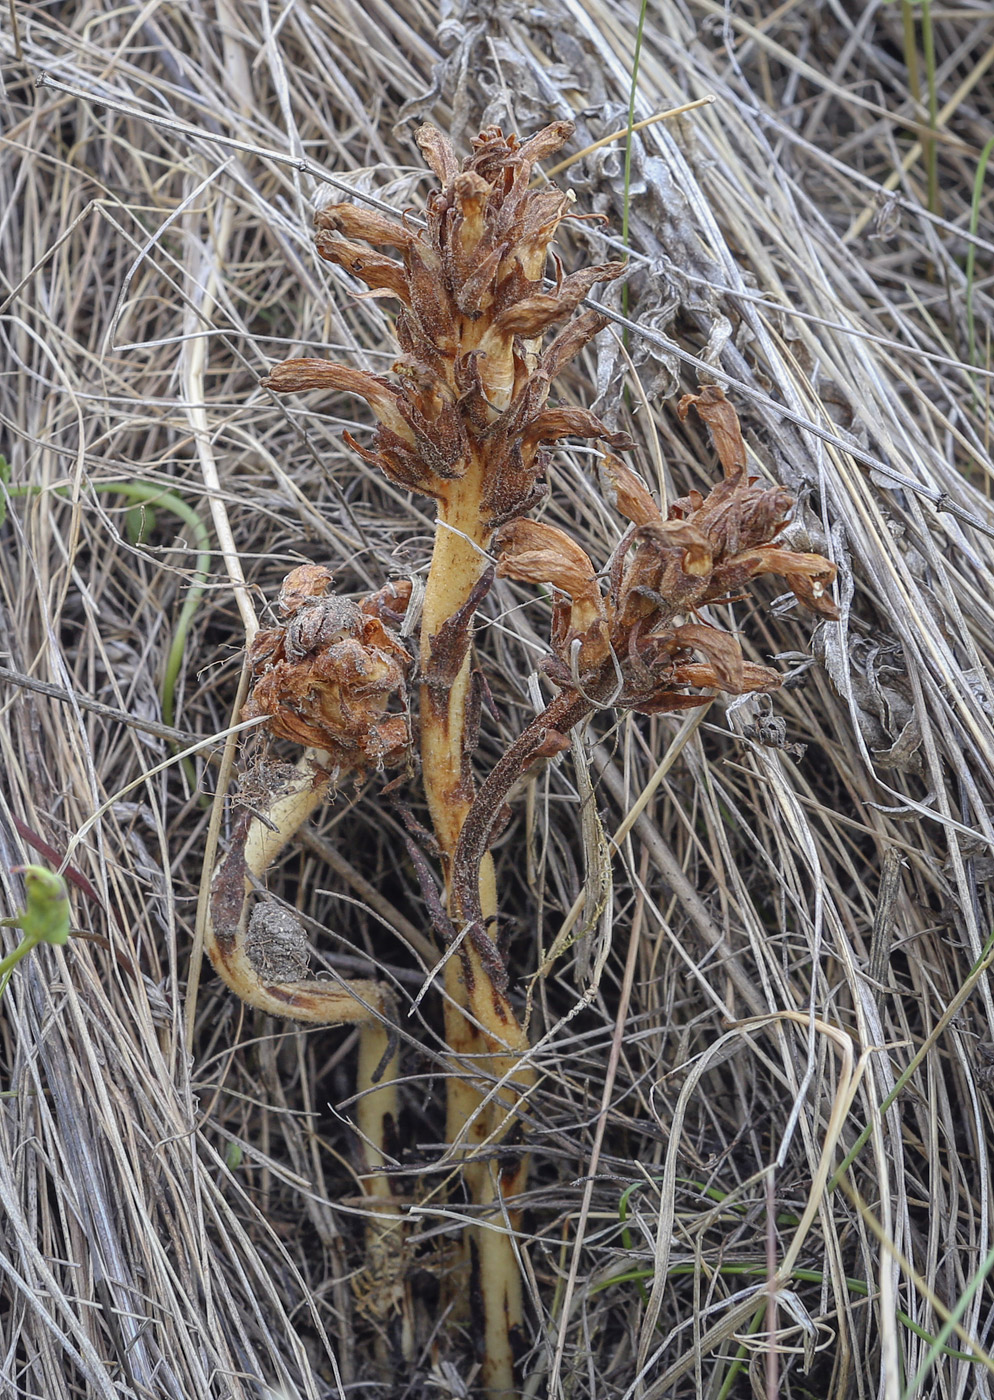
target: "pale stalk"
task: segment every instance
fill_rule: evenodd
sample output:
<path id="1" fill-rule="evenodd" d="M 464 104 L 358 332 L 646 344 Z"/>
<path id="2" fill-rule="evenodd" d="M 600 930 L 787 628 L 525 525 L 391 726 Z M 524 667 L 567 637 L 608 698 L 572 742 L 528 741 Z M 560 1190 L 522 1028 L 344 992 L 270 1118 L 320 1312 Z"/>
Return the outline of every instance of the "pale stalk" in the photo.
<path id="1" fill-rule="evenodd" d="M 452 485 L 448 500 L 440 503 L 439 521 L 423 605 L 421 645 L 423 680 L 421 700 L 423 780 L 428 804 L 441 854 L 451 915 L 459 918 L 452 896 L 451 876 L 454 853 L 475 794 L 468 770 L 467 738 L 472 659 L 470 646 L 453 680 L 444 686 L 430 684 L 441 660 L 434 643 L 445 623 L 467 603 L 489 562 L 486 553 L 490 533 L 480 520 L 481 471 L 478 466 Z M 445 1033 L 454 1061 L 447 1096 L 447 1142 L 461 1145 L 468 1157 L 500 1139 L 509 1127 L 514 1105 L 533 1079 L 530 1069 L 520 1066 L 513 1086 L 484 1109 L 482 1105 L 495 1080 L 513 1070 L 526 1042 L 515 1018 L 497 1019 L 506 1002 L 492 990 L 490 977 L 469 937 L 445 964 Z M 483 1225 L 474 1232 L 475 1273 L 483 1312 L 485 1354 L 483 1384 L 494 1397 L 513 1396 L 513 1361 L 510 1333 L 522 1324 L 522 1298 L 519 1268 L 509 1235 Z M 472 1201 L 480 1206 L 494 1204 L 496 1193 L 487 1161 L 467 1161 L 463 1172 Z M 487 852 L 480 863 L 480 904 L 484 925 L 491 934 L 496 928 L 496 891 L 492 859 Z M 480 1064 L 480 1080 L 466 1077 L 466 1061 Z M 515 1185 L 522 1184 L 527 1170 L 522 1162 L 513 1173 Z M 492 1034 L 484 1034 L 461 1010 L 465 1007 Z"/>
<path id="2" fill-rule="evenodd" d="M 229 851 L 214 873 L 206 914 L 205 947 L 216 971 L 243 1002 L 278 1017 L 319 1024 L 357 1024 L 359 1029 L 358 1098 L 356 1114 L 365 1170 L 362 1176 L 363 1193 L 371 1205 L 366 1227 L 366 1268 L 379 1319 L 400 1318 L 400 1350 L 407 1359 L 414 1355 L 414 1340 L 405 1282 L 404 1251 L 405 1223 L 383 1167 L 387 1165 L 389 1148 L 395 1141 L 399 1109 L 398 1086 L 399 1057 L 395 1049 L 388 1057 L 390 1041 L 380 1017 L 396 1014 L 389 990 L 374 981 L 358 980 L 340 984 L 309 976 L 290 983 L 268 980 L 252 958 L 247 942 L 248 915 L 253 889 L 304 822 L 326 801 L 332 782 L 315 760 L 327 755 L 314 754 L 303 757 L 291 781 L 268 803 L 263 817 L 255 814 L 236 829 Z M 382 1331 L 377 1340 L 377 1363 L 385 1380 L 392 1378 L 392 1351 Z"/>
<path id="3" fill-rule="evenodd" d="M 390 1178 L 382 1171 L 388 1164 L 388 1146 L 396 1142 L 399 1107 L 398 1081 L 399 1057 L 396 1051 L 386 1059 L 390 1045 L 386 1031 L 379 1025 L 362 1025 L 360 1032 L 357 1083 L 356 1123 L 361 1142 L 365 1169 L 361 1184 L 370 1212 L 366 1222 L 366 1264 L 363 1272 L 370 1287 L 371 1309 L 384 1323 L 393 1318 L 399 1319 L 399 1350 L 409 1360 L 415 1354 L 415 1340 L 407 1289 L 404 1206 L 393 1194 Z M 390 1338 L 379 1330 L 376 1343 L 377 1363 L 383 1379 L 390 1380 L 393 1374 Z"/>
<path id="4" fill-rule="evenodd" d="M 453 683 L 444 690 L 444 706 L 439 706 L 430 689 L 434 640 L 445 623 L 465 604 L 488 564 L 485 549 L 490 537 L 479 519 L 479 473 L 453 484 L 449 501 L 441 503 L 433 554 L 423 601 L 421 651 L 424 678 L 421 701 L 422 731 L 421 741 L 424 787 L 448 889 L 452 858 L 474 795 L 462 779 L 472 656 L 470 647 Z M 460 1011 L 468 999 L 459 955 L 445 964 L 445 1026 L 447 1043 L 460 1063 L 475 1056 L 481 1063 L 488 1050 L 483 1034 Z M 487 1135 L 486 1115 L 477 1113 L 482 1095 L 461 1071 L 450 1081 L 447 1098 L 447 1142 L 476 1147 Z M 480 885 L 481 904 L 488 926 L 497 912 L 492 860 L 488 855 L 481 866 Z"/>

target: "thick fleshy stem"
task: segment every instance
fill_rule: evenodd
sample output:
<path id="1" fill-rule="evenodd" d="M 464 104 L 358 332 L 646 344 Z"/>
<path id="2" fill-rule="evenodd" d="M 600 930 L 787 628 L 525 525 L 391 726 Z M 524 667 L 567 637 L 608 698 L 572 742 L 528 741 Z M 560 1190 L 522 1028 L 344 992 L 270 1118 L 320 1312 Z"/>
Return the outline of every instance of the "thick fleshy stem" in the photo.
<path id="1" fill-rule="evenodd" d="M 458 958 L 451 958 L 447 966 L 457 965 L 456 983 L 475 1022 L 486 1029 L 481 1038 L 488 1050 L 490 1113 L 479 1114 L 473 1126 L 477 1141 L 486 1126 L 488 1145 L 503 1143 L 494 1160 L 478 1162 L 466 1170 L 475 1203 L 502 1212 L 511 1233 L 497 1232 L 492 1220 L 474 1234 L 471 1245 L 473 1291 L 479 1295 L 484 1327 L 483 1387 L 492 1400 L 509 1400 L 518 1393 L 514 1387 L 513 1352 L 523 1317 L 522 1281 L 512 1239 L 521 1218 L 513 1203 L 526 1188 L 529 1163 L 528 1153 L 517 1147 L 521 1104 L 535 1080 L 535 1072 L 525 1058 L 529 1043 L 506 997 L 506 974 L 492 944 L 493 925 L 484 893 L 490 888 L 493 867 L 490 849 L 494 828 L 512 786 L 534 761 L 569 746 L 564 734 L 591 711 L 590 701 L 564 691 L 520 735 L 487 776 L 463 822 L 447 871 L 450 910 L 467 931 Z M 472 1086 L 465 1086 L 458 1101 L 460 1113 L 471 1105 Z"/>
<path id="2" fill-rule="evenodd" d="M 475 746 L 479 704 L 472 682 L 472 614 L 489 585 L 487 547 L 491 533 L 480 518 L 480 473 L 466 472 L 441 501 L 433 558 L 426 585 L 422 619 L 421 745 L 425 793 L 441 855 L 450 915 L 462 918 L 452 886 L 456 848 L 475 801 L 470 759 Z M 496 897 L 492 860 L 485 850 L 473 869 L 474 897 L 480 920 L 478 937 L 464 939 L 459 954 L 448 959 L 445 968 L 445 1032 L 453 1058 L 453 1073 L 448 1083 L 446 1139 L 465 1157 L 463 1176 L 474 1205 L 496 1205 L 500 1190 L 483 1155 L 505 1137 L 515 1119 L 514 1109 L 535 1078 L 518 1060 L 528 1044 L 504 992 L 495 983 L 494 971 L 500 960 L 491 940 L 495 931 Z M 471 1248 L 473 1289 L 482 1312 L 484 1387 L 495 1397 L 513 1394 L 512 1338 L 521 1328 L 522 1306 L 519 1269 L 511 1240 L 488 1220 L 475 1232 Z M 467 1076 L 466 1063 L 480 1065 L 480 1079 Z M 494 1095 L 493 1083 L 508 1080 Z"/>

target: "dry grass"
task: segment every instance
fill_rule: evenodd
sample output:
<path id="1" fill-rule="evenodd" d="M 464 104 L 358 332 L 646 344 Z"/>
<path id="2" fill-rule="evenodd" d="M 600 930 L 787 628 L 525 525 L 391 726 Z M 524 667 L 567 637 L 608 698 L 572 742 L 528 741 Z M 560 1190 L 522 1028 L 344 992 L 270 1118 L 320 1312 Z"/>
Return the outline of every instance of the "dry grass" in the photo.
<path id="1" fill-rule="evenodd" d="M 638 116 L 713 91 L 718 103 L 636 141 L 631 187 L 633 378 L 609 335 L 559 390 L 600 407 L 643 442 L 642 469 L 672 496 L 713 477 L 709 446 L 672 404 L 707 359 L 741 413 L 756 469 L 803 498 L 797 531 L 838 561 L 843 624 L 813 627 L 793 609 L 732 607 L 760 659 L 775 653 L 791 679 L 774 701 L 711 707 L 699 727 L 668 719 L 598 730 L 590 767 L 608 832 L 644 803 L 614 855 L 614 946 L 587 1005 L 574 945 L 535 988 L 531 1030 L 541 1085 L 532 1103 L 533 1174 L 521 1252 L 532 1312 L 525 1394 L 538 1397 L 961 1397 L 992 1394 L 994 1001 L 986 974 L 994 842 L 994 518 L 989 448 L 994 174 L 978 209 L 971 369 L 965 273 L 973 180 L 991 127 L 994 18 L 985 0 L 932 10 L 937 120 L 931 129 L 921 6 L 785 3 L 757 21 L 758 7 L 686 0 L 652 7 L 639 69 Z M 246 627 L 302 557 L 333 564 L 346 592 L 425 567 L 431 513 L 371 476 L 342 445 L 336 405 L 277 404 L 257 383 L 270 362 L 315 345 L 370 369 L 390 366 L 389 318 L 310 251 L 310 210 L 331 177 L 398 207 L 418 206 L 422 176 L 404 113 L 429 116 L 463 148 L 483 119 L 523 131 L 580 111 L 576 150 L 625 121 L 638 7 L 565 0 L 446 20 L 419 0 L 118 8 L 78 1 L 16 6 L 21 59 L 6 20 L 0 194 L 0 443 L 18 487 L 1 543 L 3 866 L 32 857 L 27 827 L 91 881 L 74 919 L 103 938 L 33 955 L 2 999 L 0 1396 L 463 1396 L 474 1367 L 459 1319 L 439 1316 L 432 1280 L 467 1211 L 433 1192 L 441 1129 L 439 1008 L 430 992 L 405 1018 L 407 1190 L 418 1198 L 415 1289 L 423 1355 L 410 1384 L 370 1379 L 378 1286 L 360 1273 L 362 1234 L 349 1103 L 355 1040 L 344 1029 L 302 1034 L 246 1018 L 210 977 L 196 991 L 188 1055 L 184 1015 L 216 766 L 198 757 L 195 792 L 157 734 L 163 664 L 197 564 L 193 536 L 164 510 L 127 520 L 128 501 L 94 484 L 132 480 L 172 488 L 210 524 L 215 552 L 187 642 L 176 720 L 185 735 L 222 736 L 231 721 Z M 272 888 L 314 918 L 321 958 L 347 976 L 377 968 L 410 1007 L 425 973 L 400 924 L 428 925 L 396 817 L 372 785 L 343 795 L 319 825 L 341 866 L 331 874 L 313 840 L 285 861 Z M 522 994 L 584 879 L 576 773 L 566 762 L 524 792 L 496 858 L 516 930 L 514 965 Z M 501 586 L 481 642 L 500 718 L 485 725 L 481 772 L 532 711 L 527 680 L 542 654 L 547 609 L 531 590 Z M 602 560 L 619 534 L 584 453 L 559 455 L 550 512 Z M 623 161 L 617 147 L 569 171 L 581 204 L 623 221 Z M 565 261 L 611 254 L 597 225 L 579 225 Z M 60 686 L 62 700 L 28 691 L 10 672 Z M 918 26 L 916 73 L 901 30 L 904 9 Z M 374 913 L 348 865 L 390 902 Z"/>

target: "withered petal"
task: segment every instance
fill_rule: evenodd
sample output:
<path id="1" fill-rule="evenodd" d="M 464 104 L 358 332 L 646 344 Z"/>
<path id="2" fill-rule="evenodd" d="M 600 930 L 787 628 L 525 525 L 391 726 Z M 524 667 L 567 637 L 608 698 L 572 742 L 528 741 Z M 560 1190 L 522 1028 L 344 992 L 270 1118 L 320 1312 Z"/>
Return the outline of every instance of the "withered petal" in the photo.
<path id="1" fill-rule="evenodd" d="M 728 563 L 730 569 L 748 567 L 750 576 L 755 577 L 764 574 L 775 574 L 783 577 L 800 601 L 812 610 L 830 619 L 837 619 L 839 614 L 829 591 L 837 573 L 836 566 L 821 555 L 810 553 L 798 553 L 780 546 L 768 545 L 744 552 Z"/>
<path id="2" fill-rule="evenodd" d="M 569 610 L 557 605 L 554 620 L 555 645 L 564 653 L 576 637 L 581 639 L 579 663 L 583 668 L 601 663 L 609 651 L 605 609 L 593 565 L 583 549 L 561 530 L 544 522 L 519 518 L 501 528 L 494 543 L 499 551 L 497 574 L 538 585 L 550 585 L 571 599 Z"/>
<path id="3" fill-rule="evenodd" d="M 563 119 L 551 123 L 534 134 L 519 146 L 515 157 L 524 164 L 532 165 L 542 161 L 562 148 L 575 131 L 575 123 L 567 119 Z"/>
<path id="4" fill-rule="evenodd" d="M 542 276 L 550 246 L 559 225 L 570 213 L 575 200 L 572 192 L 564 192 L 554 188 L 546 191 L 530 191 L 528 199 L 522 203 L 516 231 L 515 245 L 522 269 L 530 281 L 537 282 Z"/>
<path id="5" fill-rule="evenodd" d="M 334 577 L 331 569 L 326 566 L 311 563 L 299 566 L 286 575 L 279 593 L 278 606 L 281 614 L 288 619 L 303 606 L 317 599 L 323 598 L 330 592 Z"/>
<path id="6" fill-rule="evenodd" d="M 459 173 L 459 165 L 451 144 L 441 131 L 429 123 L 424 123 L 415 134 L 416 142 L 426 162 L 443 186 L 448 187 Z"/>
<path id="7" fill-rule="evenodd" d="M 558 376 L 565 367 L 607 323 L 607 318 L 601 313 L 592 309 L 587 309 L 567 324 L 542 352 L 535 372 L 550 382 Z"/>
<path id="8" fill-rule="evenodd" d="M 698 395 L 687 394 L 681 399 L 678 406 L 678 416 L 684 421 L 691 406 L 696 407 L 698 414 L 708 427 L 725 474 L 727 479 L 745 473 L 747 461 L 745 445 L 742 436 L 738 416 L 734 408 L 727 400 L 722 389 L 716 385 L 702 386 Z"/>
<path id="9" fill-rule="evenodd" d="M 529 338 L 539 337 L 551 324 L 568 314 L 570 308 L 561 308 L 557 296 L 551 293 L 539 293 L 518 301 L 499 316 L 494 325 L 495 332 L 502 337 L 520 335 Z"/>
<path id="10" fill-rule="evenodd" d="M 587 553 L 562 530 L 545 522 L 519 518 L 500 528 L 493 545 L 498 552 L 498 575 L 538 584 L 550 584 L 574 598 L 597 591 L 596 571 Z"/>
<path id="11" fill-rule="evenodd" d="M 625 264 L 618 262 L 580 270 L 566 277 L 555 291 L 550 293 L 538 293 L 521 301 L 502 312 L 495 323 L 498 331 L 504 334 L 518 334 L 528 337 L 537 337 L 557 321 L 570 314 L 596 283 L 617 279 L 625 269 Z"/>
<path id="12" fill-rule="evenodd" d="M 528 424 L 522 435 L 522 443 L 527 449 L 541 442 L 555 442 L 569 436 L 600 439 L 621 450 L 627 450 L 635 445 L 625 432 L 612 432 L 603 421 L 587 409 L 558 407 L 540 412 Z"/>
<path id="13" fill-rule="evenodd" d="M 343 202 L 328 205 L 314 213 L 314 223 L 316 230 L 341 234 L 347 239 L 360 238 L 371 244 L 405 249 L 416 240 L 417 234 L 398 221 L 383 215 L 375 210 L 352 203 Z"/>
<path id="14" fill-rule="evenodd" d="M 679 550 L 683 551 L 681 566 L 683 572 L 696 578 L 705 578 L 712 569 L 713 556 L 709 538 L 691 521 L 668 520 L 639 527 L 635 535 L 636 557 L 641 552 Z"/>
<path id="15" fill-rule="evenodd" d="M 800 602 L 813 611 L 830 620 L 839 620 L 840 612 L 828 590 L 836 574 L 832 565 L 832 574 L 829 578 L 827 574 L 814 578 L 806 574 L 784 573 L 785 580 Z"/>
<path id="16" fill-rule="evenodd" d="M 362 598 L 359 604 L 361 610 L 365 615 L 376 618 L 390 630 L 400 626 L 405 616 L 413 591 L 411 578 L 399 578 L 391 580 L 380 589 Z"/>
<path id="17" fill-rule="evenodd" d="M 717 679 L 707 684 L 717 684 L 724 690 L 734 693 L 742 693 L 745 664 L 738 639 L 730 633 L 702 624 L 689 623 L 673 629 L 672 640 L 678 644 L 701 652 L 706 656 Z"/>
<path id="18" fill-rule="evenodd" d="M 457 212 L 453 227 L 453 241 L 464 258 L 469 258 L 477 251 L 481 242 L 487 234 L 486 209 L 492 194 L 492 189 L 489 183 L 475 171 L 463 171 L 454 178 L 452 190 L 457 207 Z"/>
<path id="19" fill-rule="evenodd" d="M 678 664 L 674 669 L 673 678 L 674 683 L 702 688 L 706 687 L 720 689 L 727 692 L 741 694 L 757 692 L 767 693 L 780 688 L 783 679 L 770 668 L 744 660 L 739 685 L 735 687 L 725 684 L 715 667 L 711 664 L 688 662 Z"/>
<path id="20" fill-rule="evenodd" d="M 617 511 L 627 519 L 637 525 L 662 524 L 660 510 L 647 488 L 635 472 L 613 454 L 606 454 L 600 465 L 600 469 L 610 486 L 614 499 L 612 503 Z"/>
<path id="21" fill-rule="evenodd" d="M 315 243 L 319 255 L 325 260 L 340 266 L 375 290 L 388 292 L 409 306 L 410 300 L 407 275 L 402 264 L 394 259 L 373 251 L 366 245 L 335 236 L 327 232 L 321 232 L 316 236 Z"/>
<path id="22" fill-rule="evenodd" d="M 413 436 L 399 409 L 401 398 L 399 390 L 384 378 L 330 361 L 311 358 L 289 359 L 274 366 L 262 381 L 263 386 L 279 393 L 302 392 L 317 389 L 326 391 L 351 393 L 366 400 L 380 421 L 400 438 L 409 443 L 413 443 Z"/>

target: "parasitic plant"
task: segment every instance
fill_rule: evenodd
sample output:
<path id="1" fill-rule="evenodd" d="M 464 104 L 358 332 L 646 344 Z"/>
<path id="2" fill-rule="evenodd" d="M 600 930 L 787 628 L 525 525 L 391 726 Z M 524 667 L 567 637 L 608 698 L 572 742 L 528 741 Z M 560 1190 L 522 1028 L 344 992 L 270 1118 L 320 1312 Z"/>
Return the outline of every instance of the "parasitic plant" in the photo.
<path id="1" fill-rule="evenodd" d="M 262 963 L 252 952 L 248 903 L 253 883 L 343 773 L 401 765 L 409 752 L 408 679 L 416 682 L 421 775 L 444 884 L 444 901 L 430 900 L 435 934 L 456 950 L 444 960 L 445 1032 L 450 1062 L 446 1141 L 482 1219 L 467 1246 L 486 1394 L 515 1394 L 514 1353 L 522 1316 L 521 1284 L 512 1235 L 528 1168 L 521 1111 L 535 1084 L 497 933 L 497 898 L 490 850 L 513 787 L 535 762 L 569 748 L 575 728 L 600 708 L 656 714 L 702 704 L 715 689 L 735 694 L 775 689 L 777 673 L 744 659 L 738 639 L 701 619 L 700 608 L 736 595 L 759 574 L 780 574 L 805 606 L 831 617 L 834 567 L 819 555 L 795 553 L 776 542 L 794 501 L 782 488 L 765 489 L 747 475 L 745 450 L 734 409 L 713 385 L 681 402 L 681 414 L 693 405 L 711 431 L 725 475 L 706 498 L 694 491 L 672 504 L 665 519 L 639 478 L 614 455 L 603 462 L 608 494 L 631 526 L 603 572 L 566 533 L 529 515 L 544 496 L 548 446 L 566 437 L 594 438 L 621 452 L 634 445 L 584 409 L 547 406 L 552 381 L 606 323 L 597 309 L 577 310 L 595 284 L 617 278 L 623 265 L 611 263 L 545 279 L 551 242 L 573 199 L 554 188 L 530 189 L 534 165 L 563 146 L 573 127 L 557 121 L 523 143 L 488 127 L 461 165 L 443 134 L 425 125 L 417 141 L 437 180 L 421 228 L 345 203 L 317 214 L 317 252 L 399 306 L 395 326 L 401 352 L 388 378 L 319 359 L 292 359 L 274 367 L 265 383 L 274 391 L 348 393 L 365 399 L 379 423 L 371 448 L 348 444 L 397 486 L 435 498 L 438 524 L 423 599 L 417 675 L 397 632 L 411 589 L 401 582 L 358 602 L 332 596 L 329 571 L 307 565 L 288 576 L 280 597 L 282 625 L 256 637 L 249 656 L 255 682 L 244 715 L 268 717 L 271 732 L 309 747 L 312 756 L 258 814 L 243 817 L 214 882 L 208 950 L 218 972 L 249 1003 L 281 1016 L 359 1023 L 367 1170 L 380 1166 L 396 1121 L 396 1061 L 386 1027 L 394 1015 L 390 995 L 375 982 L 327 983 Z M 550 653 L 544 668 L 556 694 L 479 782 L 473 766 L 484 686 L 473 655 L 474 616 L 498 575 L 554 589 Z M 366 1183 L 383 1229 L 397 1228 L 397 1207 L 375 1174 Z"/>

